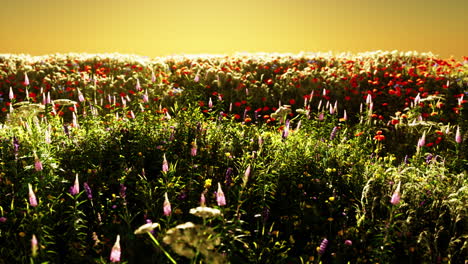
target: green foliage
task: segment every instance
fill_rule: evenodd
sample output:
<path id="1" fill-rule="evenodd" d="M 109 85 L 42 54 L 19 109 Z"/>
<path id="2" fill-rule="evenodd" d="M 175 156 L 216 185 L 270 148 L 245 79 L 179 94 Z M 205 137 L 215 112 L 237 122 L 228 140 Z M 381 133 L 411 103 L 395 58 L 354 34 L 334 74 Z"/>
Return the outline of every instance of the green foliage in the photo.
<path id="1" fill-rule="evenodd" d="M 58 87 L 77 80 L 86 100 L 80 101 L 76 92 L 67 99 L 59 96 L 76 90 L 51 89 L 55 103 L 38 104 L 33 96 L 15 106 L 0 128 L 0 263 L 107 263 L 117 235 L 121 238 L 122 262 L 135 263 L 397 263 L 461 263 L 466 251 L 467 184 L 466 109 L 452 98 L 465 90 L 463 80 L 444 90 L 434 88 L 442 82 L 435 77 L 419 84 L 434 95 L 423 95 L 418 105 L 413 99 L 400 101 L 391 96 L 379 97 L 379 91 L 373 91 L 367 77 L 371 69 L 381 82 L 391 77 L 381 68 L 394 62 L 423 67 L 424 58 L 387 55 L 363 60 L 362 70 L 349 68 L 357 77 L 359 95 L 343 99 L 353 93 L 341 87 L 348 85 L 337 75 L 345 72 L 346 61 L 318 58 L 314 61 L 288 58 L 241 60 L 238 71 L 233 61 L 211 60 L 209 68 L 201 58 L 194 67 L 190 60 L 170 60 L 155 62 L 134 61 L 130 59 L 88 58 L 74 66 L 65 66 L 72 58 L 60 58 L 30 75 L 31 83 L 43 78 Z M 15 72 L 18 81 L 27 66 L 18 60 L 13 68 L 11 58 L 3 72 Z M 148 239 L 133 232 L 148 222 L 156 223 Z M 417 82 L 416 73 L 401 69 L 404 78 Z M 373 95 L 373 109 L 360 97 L 367 94 Z M 33 256 L 31 242 L 34 234 L 38 242 L 37 255 Z M 226 205 L 219 202 L 219 187 L 223 192 Z M 30 200 L 31 190 L 37 198 L 37 207 Z M 460 143 L 455 136 L 457 129 L 462 130 Z M 146 101 L 141 98 L 146 91 L 152 100 Z M 139 92 L 135 87 L 139 81 L 143 89 Z M 83 76 L 70 70 L 82 69 Z M 79 191 L 74 188 L 77 174 Z M 316 95 L 304 100 L 313 90 Z M 322 89 L 331 91 L 321 97 Z M 417 146 L 423 136 L 426 143 Z M 65 67 L 67 74 L 57 74 Z M 391 200 L 397 193 L 400 201 Z M 342 115 L 346 108 L 348 119 Z"/>

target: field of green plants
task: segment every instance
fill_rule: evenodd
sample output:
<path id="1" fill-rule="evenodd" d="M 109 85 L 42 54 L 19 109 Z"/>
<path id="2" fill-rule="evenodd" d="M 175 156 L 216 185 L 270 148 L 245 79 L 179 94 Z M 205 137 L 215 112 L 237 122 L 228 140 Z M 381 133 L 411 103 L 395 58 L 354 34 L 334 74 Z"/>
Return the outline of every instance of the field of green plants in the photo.
<path id="1" fill-rule="evenodd" d="M 116 54 L 62 54 L 39 56 L 0 54 L 0 263 L 386 263 L 465 263 L 468 252 L 467 225 L 468 183 L 468 60 L 440 59 L 431 54 L 377 51 L 359 54 L 240 54 L 229 56 L 178 56 L 154 58 Z"/>

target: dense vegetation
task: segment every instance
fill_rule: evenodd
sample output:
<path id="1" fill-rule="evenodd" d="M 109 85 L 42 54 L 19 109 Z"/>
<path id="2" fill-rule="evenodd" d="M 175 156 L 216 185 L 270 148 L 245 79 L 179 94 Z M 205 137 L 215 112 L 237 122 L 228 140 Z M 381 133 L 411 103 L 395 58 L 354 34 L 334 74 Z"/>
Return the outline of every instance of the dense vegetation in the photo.
<path id="1" fill-rule="evenodd" d="M 0 258 L 0 263 L 105 263 L 109 262 L 150 263 L 463 263 L 467 255 L 467 132 L 468 61 L 443 60 L 428 54 L 389 52 L 373 52 L 357 55 L 302 54 L 298 55 L 257 54 L 222 56 L 148 58 L 115 54 L 101 55 L 72 54 L 37 57 L 18 55 L 0 55 Z"/>

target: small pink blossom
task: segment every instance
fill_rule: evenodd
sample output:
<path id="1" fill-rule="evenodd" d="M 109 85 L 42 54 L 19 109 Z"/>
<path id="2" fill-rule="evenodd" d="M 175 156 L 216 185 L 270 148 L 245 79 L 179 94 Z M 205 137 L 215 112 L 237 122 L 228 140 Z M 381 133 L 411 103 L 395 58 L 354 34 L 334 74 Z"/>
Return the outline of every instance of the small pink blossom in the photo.
<path id="1" fill-rule="evenodd" d="M 218 189 L 216 193 L 216 198 L 218 206 L 224 206 L 226 205 L 226 201 L 224 193 L 221 187 L 221 185 L 218 181 Z"/>
<path id="2" fill-rule="evenodd" d="M 456 143 L 460 144 L 462 142 L 461 131 L 460 133 L 460 128 L 461 127 L 457 126 L 456 134 L 455 135 L 455 139 Z"/>
<path id="3" fill-rule="evenodd" d="M 168 162 L 164 153 L 163 158 L 162 171 L 164 172 L 168 172 L 169 168 Z"/>
<path id="4" fill-rule="evenodd" d="M 211 98 L 210 96 L 208 103 L 208 107 L 211 109 L 213 107 L 213 103 Z"/>
<path id="5" fill-rule="evenodd" d="M 29 200 L 30 206 L 35 207 L 38 205 L 37 199 L 35 194 L 32 188 L 31 184 L 28 184 L 29 192 Z"/>
<path id="6" fill-rule="evenodd" d="M 9 94 L 9 98 L 10 100 L 14 99 L 14 95 L 11 85 L 10 87 Z"/>
<path id="7" fill-rule="evenodd" d="M 27 86 L 30 84 L 28 76 L 26 72 L 25 71 L 24 78 L 24 85 Z"/>
<path id="8" fill-rule="evenodd" d="M 137 79 L 137 82 L 135 88 L 137 91 L 141 91 L 141 87 L 139 79 Z"/>
<path id="9" fill-rule="evenodd" d="M 80 192 L 79 183 L 78 174 L 76 174 L 76 176 L 74 184 L 70 189 L 70 193 L 71 195 L 75 195 L 79 193 Z"/>
<path id="10" fill-rule="evenodd" d="M 391 204 L 396 205 L 400 202 L 400 197 L 401 199 L 400 192 L 400 188 L 401 182 L 399 182 L 396 189 L 393 194 L 390 201 Z"/>
<path id="11" fill-rule="evenodd" d="M 115 243 L 112 248 L 110 257 L 110 261 L 113 262 L 119 262 L 121 257 L 120 237 L 120 236 L 121 235 L 117 235 L 117 237 Z"/>
<path id="12" fill-rule="evenodd" d="M 424 131 L 422 136 L 418 141 L 417 148 L 421 148 L 421 147 L 425 146 L 425 138 L 426 136 Z"/>
<path id="13" fill-rule="evenodd" d="M 190 155 L 193 157 L 197 155 L 197 145 L 195 141 L 193 143 L 192 141 L 192 146 L 191 150 Z"/>
<path id="14" fill-rule="evenodd" d="M 85 99 L 81 91 L 79 89 L 78 91 L 78 98 L 79 102 L 81 102 L 85 101 Z"/>
<path id="15" fill-rule="evenodd" d="M 203 207 L 206 205 L 206 199 L 204 193 L 202 193 L 200 197 L 200 206 Z"/>
<path id="16" fill-rule="evenodd" d="M 31 240 L 31 245 L 32 257 L 33 257 L 37 256 L 38 246 L 38 242 L 36 237 L 35 234 L 33 234 Z"/>
<path id="17" fill-rule="evenodd" d="M 35 161 L 35 170 L 37 171 L 41 171 L 43 170 L 43 166 L 42 163 L 39 158 L 36 158 Z"/>
<path id="18" fill-rule="evenodd" d="M 168 198 L 167 191 L 165 194 L 165 199 L 163 205 L 163 211 L 165 216 L 169 216 L 171 213 L 171 205 Z"/>

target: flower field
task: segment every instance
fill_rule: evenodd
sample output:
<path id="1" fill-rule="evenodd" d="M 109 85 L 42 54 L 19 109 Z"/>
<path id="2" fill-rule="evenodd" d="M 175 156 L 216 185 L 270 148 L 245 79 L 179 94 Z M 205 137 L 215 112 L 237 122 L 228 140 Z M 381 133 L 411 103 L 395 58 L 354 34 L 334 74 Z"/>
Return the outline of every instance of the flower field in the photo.
<path id="1" fill-rule="evenodd" d="M 467 231 L 468 173 L 468 56 L 462 61 L 440 59 L 431 54 L 377 51 L 359 54 L 256 54 L 181 56 L 151 58 L 118 54 L 60 54 L 37 57 L 0 53 L 0 263 L 379 263 L 464 263 L 468 252 Z"/>

